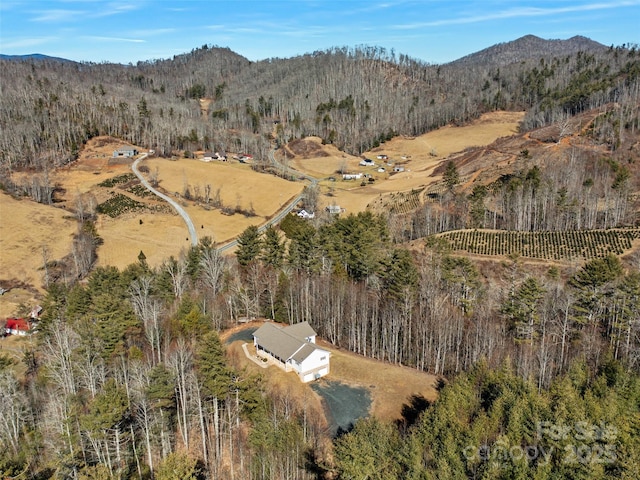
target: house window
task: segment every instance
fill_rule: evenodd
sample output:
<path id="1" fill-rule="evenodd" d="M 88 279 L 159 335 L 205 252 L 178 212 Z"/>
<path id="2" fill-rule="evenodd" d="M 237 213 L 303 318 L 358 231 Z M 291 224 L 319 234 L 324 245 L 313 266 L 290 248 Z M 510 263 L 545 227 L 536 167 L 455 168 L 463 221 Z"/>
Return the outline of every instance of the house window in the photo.
<path id="1" fill-rule="evenodd" d="M 320 361 L 325 361 L 326 360 L 326 356 L 322 356 L 320 359 Z"/>

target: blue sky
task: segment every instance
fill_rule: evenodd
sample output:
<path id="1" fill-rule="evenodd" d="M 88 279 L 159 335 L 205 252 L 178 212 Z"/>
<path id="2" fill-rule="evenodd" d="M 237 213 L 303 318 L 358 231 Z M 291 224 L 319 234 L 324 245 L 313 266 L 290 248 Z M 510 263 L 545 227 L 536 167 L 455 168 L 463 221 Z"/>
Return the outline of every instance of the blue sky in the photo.
<path id="1" fill-rule="evenodd" d="M 205 44 L 226 47 L 252 60 L 277 57 L 284 58 L 337 46 L 375 45 L 431 63 L 444 63 L 493 45 L 531 34 L 548 39 L 564 39 L 581 34 L 606 45 L 640 44 L 640 0 L 339 0 L 129 0 L 125 1 L 83 0 L 0 0 L 0 54 L 22 54 L 39 53 L 79 61 L 133 63 L 138 61 L 169 58 Z"/>

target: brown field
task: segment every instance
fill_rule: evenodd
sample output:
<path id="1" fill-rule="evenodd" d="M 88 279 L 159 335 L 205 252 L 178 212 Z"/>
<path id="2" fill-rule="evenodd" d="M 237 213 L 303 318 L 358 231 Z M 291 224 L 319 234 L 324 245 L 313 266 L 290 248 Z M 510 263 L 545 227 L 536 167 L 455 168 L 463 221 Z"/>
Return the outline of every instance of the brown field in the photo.
<path id="1" fill-rule="evenodd" d="M 198 189 L 203 193 L 205 184 L 211 185 L 212 196 L 219 188 L 222 204 L 233 207 L 239 206 L 243 210 L 254 210 L 256 216 L 250 217 L 239 214 L 228 216 L 215 209 L 208 209 L 194 202 L 181 201 L 196 227 L 198 238 L 208 236 L 218 243 L 225 243 L 238 235 L 249 226 L 263 224 L 277 212 L 280 207 L 298 194 L 305 185 L 301 183 L 294 183 L 269 175 L 255 172 L 247 165 L 216 162 L 206 163 L 189 159 L 173 160 L 153 158 L 144 162 L 152 172 L 158 172 L 160 190 L 178 199 L 187 183 L 192 194 Z M 184 222 L 176 213 L 131 213 L 114 219 L 102 216 L 98 223 L 98 231 L 104 241 L 98 252 L 100 265 L 113 265 L 122 268 L 136 261 L 139 251 L 143 251 L 150 265 L 156 266 L 171 255 L 177 256 L 181 249 L 190 247 L 190 242 Z"/>
<path id="2" fill-rule="evenodd" d="M 498 138 L 515 134 L 525 112 L 493 112 L 484 115 L 471 125 L 459 127 L 447 126 L 417 137 L 397 137 L 361 156 L 375 160 L 377 167 L 363 167 L 358 165 L 361 158 L 344 154 L 332 146 L 323 146 L 322 150 L 329 155 L 309 158 L 296 157 L 290 161 L 290 165 L 294 168 L 316 177 L 335 177 L 335 182 L 322 182 L 323 205 L 335 204 L 345 208 L 347 213 L 362 211 L 374 200 L 381 195 L 424 187 L 439 180 L 441 176 L 432 176 L 434 170 L 445 159 L 451 155 L 471 147 L 489 145 Z M 350 173 L 362 172 L 371 174 L 376 180 L 374 184 L 360 187 L 361 180 L 343 181 L 341 175 L 335 172 L 345 164 Z M 385 162 L 405 166 L 405 171 L 389 175 L 393 167 L 388 165 L 381 165 Z M 386 154 L 390 159 L 385 161 L 375 158 L 380 154 Z M 377 173 L 378 165 L 384 166 L 386 173 Z M 321 139 L 313 137 L 309 141 L 320 143 Z"/>
<path id="3" fill-rule="evenodd" d="M 70 252 L 72 237 L 77 228 L 75 220 L 69 218 L 69 213 L 63 209 L 39 204 L 27 199 L 17 200 L 6 194 L 0 192 L 0 286 L 6 288 L 17 283 L 41 288 L 43 277 L 43 248 L 49 261 L 63 257 Z M 10 296 L 10 292 L 0 297 L 0 305 L 4 304 Z"/>
<path id="4" fill-rule="evenodd" d="M 382 153 L 389 155 L 389 162 L 405 165 L 406 171 L 392 175 L 377 172 L 375 167 L 358 167 L 359 157 L 348 155 L 329 145 L 320 145 L 320 139 L 312 138 L 307 141 L 318 144 L 315 150 L 324 152 L 313 158 L 289 158 L 290 166 L 318 177 L 335 176 L 336 182 L 321 182 L 321 206 L 338 203 L 349 213 L 362 211 L 376 198 L 393 191 L 405 191 L 437 181 L 438 177 L 430 176 L 437 165 L 450 154 L 472 146 L 486 145 L 499 137 L 515 133 L 522 114 L 498 112 L 485 115 L 472 125 L 463 127 L 446 127 L 415 138 L 397 138 L 364 155 L 373 158 Z M 112 151 L 124 145 L 120 140 L 98 136 L 86 144 L 77 162 L 52 173 L 51 178 L 62 189 L 56 198 L 58 207 L 42 206 L 28 200 L 18 201 L 0 194 L 0 211 L 2 218 L 0 229 L 0 286 L 13 279 L 42 291 L 42 246 L 46 245 L 50 260 L 58 259 L 69 253 L 72 235 L 76 228 L 75 222 L 67 218 L 78 195 L 91 192 L 102 202 L 114 190 L 96 186 L 104 180 L 130 171 L 129 163 L 111 165 Z M 212 196 L 219 189 L 223 205 L 254 211 L 257 216 L 247 217 L 241 214 L 225 216 L 218 210 L 207 209 L 192 202 L 183 202 L 196 227 L 199 238 L 209 236 L 221 244 L 235 237 L 249 225 L 262 224 L 304 188 L 304 183 L 286 181 L 270 175 L 256 173 L 245 164 L 151 158 L 145 161 L 151 172 L 158 171 L 161 188 L 171 195 L 182 193 L 187 183 L 192 193 L 210 183 Z M 97 230 L 104 242 L 98 251 L 98 265 L 114 265 L 121 269 L 136 261 L 140 250 L 144 252 L 150 265 L 156 266 L 171 255 L 177 255 L 190 245 L 186 228 L 177 214 L 145 211 L 121 215 L 115 219 L 102 215 L 97 222 Z M 375 184 L 360 188 L 360 181 L 344 182 L 336 172 L 345 163 L 350 171 L 370 172 L 376 180 Z M 16 306 L 12 304 L 3 309 L 12 314 Z M 0 306 L 8 303 L 6 294 L 0 301 Z"/>
<path id="5" fill-rule="evenodd" d="M 403 405 L 407 404 L 412 395 L 421 396 L 430 401 L 436 400 L 437 394 L 435 386 L 438 379 L 436 376 L 406 367 L 389 364 L 336 348 L 326 342 L 319 340 L 317 344 L 331 352 L 331 372 L 326 379 L 345 383 L 352 386 L 365 387 L 370 391 L 372 402 L 370 413 L 380 419 L 392 421 L 400 419 Z M 293 394 L 295 398 L 302 399 L 310 405 L 312 409 L 320 409 L 321 399 L 307 384 L 303 384 L 293 372 L 286 373 L 274 365 L 264 369 L 247 359 L 242 350 L 242 341 L 236 341 L 227 347 L 227 351 L 237 368 L 246 368 L 251 372 L 264 375 L 270 385 L 277 386 L 280 390 Z M 222 334 L 222 340 L 241 329 L 258 327 L 259 322 L 235 328 Z"/>

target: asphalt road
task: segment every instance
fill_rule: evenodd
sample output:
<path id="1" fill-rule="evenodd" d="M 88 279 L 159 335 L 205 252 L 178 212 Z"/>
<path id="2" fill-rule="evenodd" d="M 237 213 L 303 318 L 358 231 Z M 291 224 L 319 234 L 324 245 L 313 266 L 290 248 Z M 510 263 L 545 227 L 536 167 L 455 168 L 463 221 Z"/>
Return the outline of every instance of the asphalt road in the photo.
<path id="1" fill-rule="evenodd" d="M 198 241 L 195 227 L 187 212 L 182 207 L 182 206 L 168 196 L 160 192 L 151 186 L 149 182 L 144 178 L 138 169 L 138 164 L 143 160 L 147 158 L 148 154 L 144 153 L 132 164 L 132 171 L 138 178 L 141 181 L 142 185 L 157 196 L 168 202 L 178 213 L 183 219 L 187 226 L 192 245 L 197 247 Z"/>
<path id="2" fill-rule="evenodd" d="M 286 215 L 290 213 L 303 198 L 303 194 L 301 193 L 285 206 L 272 218 L 267 222 L 258 228 L 258 232 L 262 232 L 269 227 L 278 224 Z M 287 166 L 288 173 L 297 178 L 303 178 L 311 182 L 311 185 L 316 185 L 319 181 L 315 178 L 297 171 Z M 238 240 L 234 240 L 217 248 L 221 253 L 238 245 Z M 281 168 L 283 167 L 274 157 L 275 150 L 269 150 L 269 158 L 272 164 Z"/>
<path id="3" fill-rule="evenodd" d="M 132 165 L 132 170 L 141 182 L 143 186 L 156 195 L 169 203 L 183 218 L 188 228 L 192 246 L 197 246 L 198 242 L 196 230 L 192 221 L 186 211 L 176 201 L 152 187 L 146 179 L 142 175 L 138 169 L 138 163 L 147 158 L 148 154 L 144 153 Z M 259 232 L 263 231 L 267 228 L 280 222 L 286 215 L 290 213 L 303 198 L 303 194 L 301 193 L 285 206 L 272 218 L 264 224 L 259 227 Z M 287 170 L 292 176 L 310 181 L 312 185 L 316 185 L 318 181 L 316 178 L 301 173 L 288 167 Z M 218 249 L 221 253 L 238 245 L 237 239 L 220 246 Z M 272 164 L 281 166 L 275 158 L 273 149 L 269 153 L 269 158 Z"/>

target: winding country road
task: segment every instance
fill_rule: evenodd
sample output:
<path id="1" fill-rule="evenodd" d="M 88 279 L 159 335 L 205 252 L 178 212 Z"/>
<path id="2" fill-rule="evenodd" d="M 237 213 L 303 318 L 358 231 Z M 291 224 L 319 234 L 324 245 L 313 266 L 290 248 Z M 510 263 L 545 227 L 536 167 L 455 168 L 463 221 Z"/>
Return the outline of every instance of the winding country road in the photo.
<path id="1" fill-rule="evenodd" d="M 141 182 L 143 186 L 156 195 L 169 203 L 183 218 L 188 228 L 191 239 L 191 244 L 196 247 L 198 242 L 196 230 L 192 221 L 186 211 L 175 200 L 153 188 L 147 180 L 143 177 L 138 168 L 138 164 L 149 155 L 145 153 L 132 163 L 132 170 Z M 258 232 L 262 232 L 267 228 L 280 222 L 285 216 L 291 212 L 302 199 L 304 194 L 302 193 L 295 197 L 287 205 L 280 209 L 276 215 L 258 228 Z M 310 181 L 312 186 L 317 184 L 318 180 L 315 178 L 297 171 L 287 166 L 286 170 L 293 176 Z M 220 246 L 217 250 L 221 253 L 238 245 L 237 239 Z M 275 158 L 273 149 L 269 153 L 269 158 L 272 164 L 284 168 Z"/>
<path id="2" fill-rule="evenodd" d="M 302 199 L 305 193 L 301 193 L 292 199 L 288 204 L 281 208 L 275 216 L 258 228 L 258 232 L 262 232 L 267 228 L 280 222 L 285 216 L 291 212 Z M 315 178 L 297 171 L 289 167 L 286 167 L 287 172 L 294 177 L 303 178 L 310 181 L 312 186 L 314 186 L 318 183 L 318 179 Z M 269 150 L 269 159 L 273 165 L 284 169 L 286 168 L 275 159 L 275 150 Z M 237 239 L 232 241 L 219 247 L 219 251 L 221 253 L 238 245 Z"/>
<path id="3" fill-rule="evenodd" d="M 197 246 L 198 241 L 195 227 L 187 212 L 175 201 L 168 196 L 160 192 L 151 186 L 149 182 L 143 177 L 138 168 L 138 164 L 143 160 L 147 158 L 148 154 L 144 153 L 136 160 L 132 163 L 132 171 L 138 178 L 141 181 L 142 185 L 157 196 L 168 202 L 182 217 L 188 228 L 192 246 Z"/>

